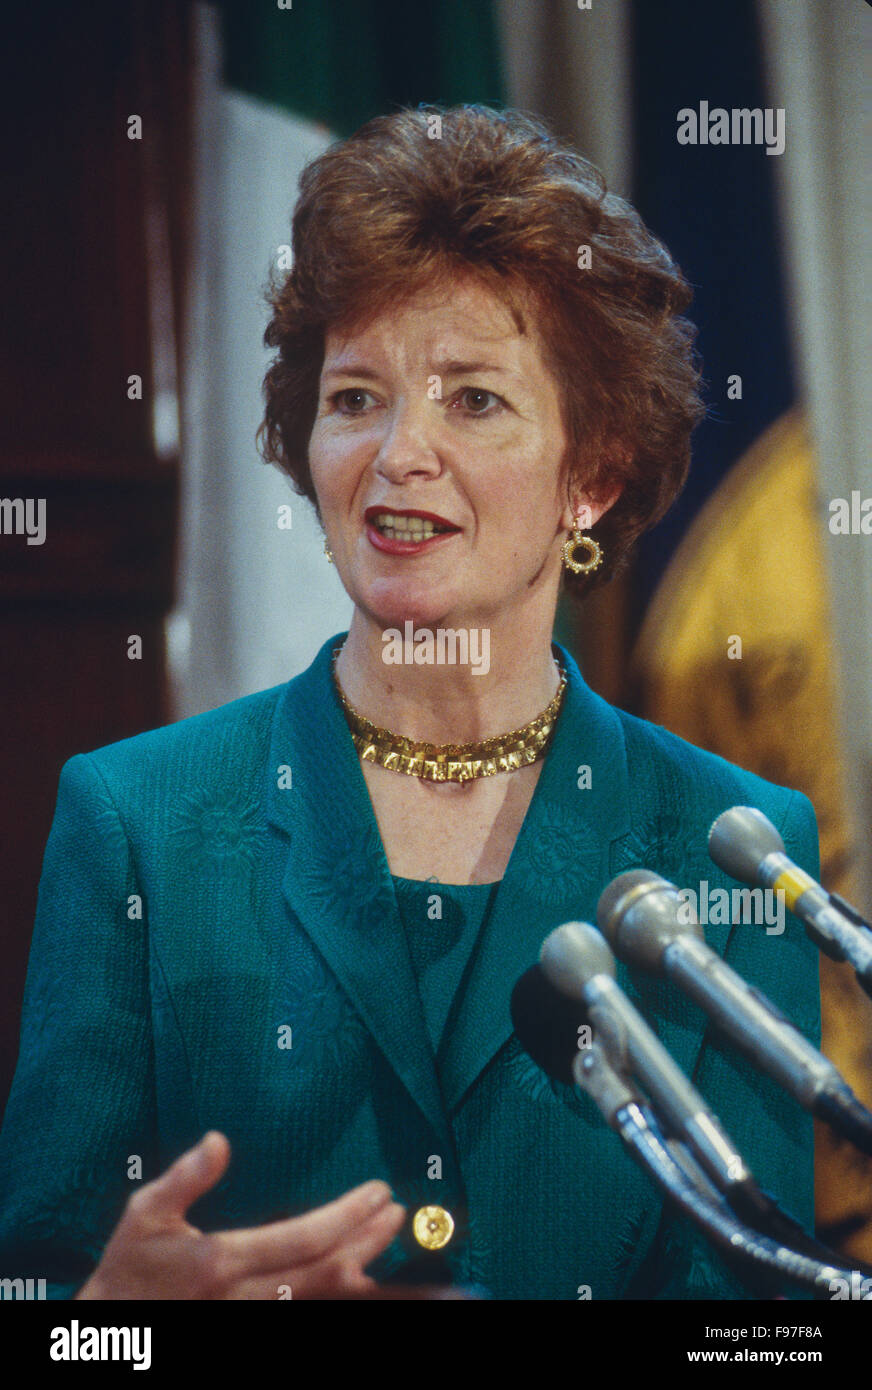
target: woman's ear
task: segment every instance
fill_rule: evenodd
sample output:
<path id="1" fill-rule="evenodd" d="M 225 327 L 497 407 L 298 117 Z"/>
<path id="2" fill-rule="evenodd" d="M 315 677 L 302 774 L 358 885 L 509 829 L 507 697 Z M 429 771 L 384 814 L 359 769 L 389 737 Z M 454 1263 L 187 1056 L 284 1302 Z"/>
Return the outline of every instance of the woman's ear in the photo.
<path id="1" fill-rule="evenodd" d="M 592 529 L 603 515 L 611 508 L 621 495 L 623 489 L 621 485 L 616 485 L 595 494 L 588 492 L 575 492 L 568 497 L 563 517 L 563 524 L 567 530 L 577 529 L 584 531 Z"/>

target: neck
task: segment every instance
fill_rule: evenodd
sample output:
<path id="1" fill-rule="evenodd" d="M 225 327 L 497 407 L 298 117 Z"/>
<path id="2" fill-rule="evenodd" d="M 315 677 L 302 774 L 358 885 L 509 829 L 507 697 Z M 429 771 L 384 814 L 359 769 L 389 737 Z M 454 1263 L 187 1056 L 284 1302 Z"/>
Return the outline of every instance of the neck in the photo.
<path id="1" fill-rule="evenodd" d="M 552 613 L 547 622 L 492 623 L 487 629 L 467 629 L 446 621 L 439 625 L 418 622 L 398 625 L 393 631 L 356 607 L 345 644 L 335 667 L 344 695 L 357 712 L 379 726 L 412 739 L 436 744 L 467 743 L 491 737 L 527 724 L 545 709 L 558 690 L 559 676 L 551 648 Z M 385 641 L 385 632 L 399 634 Z"/>

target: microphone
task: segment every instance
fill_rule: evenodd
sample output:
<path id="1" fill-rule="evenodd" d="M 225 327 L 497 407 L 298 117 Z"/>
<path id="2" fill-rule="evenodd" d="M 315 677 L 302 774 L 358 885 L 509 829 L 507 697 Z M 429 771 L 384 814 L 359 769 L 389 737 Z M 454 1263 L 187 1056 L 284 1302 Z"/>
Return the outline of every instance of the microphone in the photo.
<path id="1" fill-rule="evenodd" d="M 683 906 L 677 887 L 655 873 L 642 869 L 620 874 L 606 888 L 598 901 L 597 923 L 617 956 L 628 964 L 665 974 L 701 1006 L 752 1062 L 777 1080 L 806 1110 L 830 1123 L 865 1152 L 872 1154 L 872 1114 L 864 1108 L 833 1064 L 811 1045 L 765 995 L 748 984 L 707 945 L 699 923 L 684 923 L 678 913 Z"/>
<path id="2" fill-rule="evenodd" d="M 561 992 L 550 982 L 539 964 L 535 964 L 520 976 L 511 992 L 510 1007 L 513 1028 L 524 1050 L 549 1077 L 565 1084 L 578 1086 L 591 1096 L 609 1126 L 619 1132 L 625 1143 L 631 1142 L 631 1134 L 642 1134 L 656 1123 L 647 1111 L 641 1111 L 642 1100 L 627 1076 L 613 1066 L 599 1040 L 595 1040 L 589 1026 L 584 1023 L 585 1011 L 582 1005 Z"/>
<path id="3" fill-rule="evenodd" d="M 561 992 L 550 982 L 540 964 L 535 964 L 520 976 L 512 991 L 510 1006 L 513 1028 L 524 1050 L 548 1076 L 564 1084 L 577 1086 L 591 1096 L 609 1126 L 617 1131 L 625 1143 L 633 1147 L 641 1140 L 643 1148 L 647 1148 L 647 1137 L 653 1129 L 704 1195 L 713 1200 L 721 1201 L 720 1195 L 704 1175 L 679 1140 L 663 1140 L 657 1120 L 626 1074 L 614 1065 L 602 1043 L 582 1021 L 586 1016 L 584 1006 Z"/>
<path id="4" fill-rule="evenodd" d="M 583 1007 L 614 1068 L 635 1075 L 676 1134 L 685 1139 L 719 1189 L 730 1196 L 740 1214 L 768 1212 L 770 1206 L 736 1148 L 702 1098 L 615 981 L 615 961 L 603 936 L 588 923 L 572 922 L 559 927 L 546 938 L 539 956 L 544 975 L 556 989 Z"/>
<path id="5" fill-rule="evenodd" d="M 574 1080 L 591 1098 L 632 1157 L 686 1216 L 690 1217 L 722 1252 L 728 1263 L 738 1260 L 752 1265 L 770 1280 L 790 1280 L 803 1285 L 822 1298 L 831 1296 L 833 1278 L 844 1278 L 845 1272 L 831 1262 L 836 1256 L 804 1238 L 800 1228 L 785 1220 L 786 1238 L 780 1229 L 773 1232 L 775 1239 L 741 1224 L 715 1188 L 711 1187 L 681 1142 L 665 1140 L 658 1123 L 625 1075 L 613 1065 L 598 1037 L 580 1048 L 578 1038 L 583 1007 L 551 985 L 540 965 L 534 965 L 519 978 L 510 997 L 513 1026 L 522 1046 L 539 1066 L 558 1081 Z M 791 1248 L 787 1241 L 798 1234 L 807 1248 L 801 1253 Z"/>
<path id="6" fill-rule="evenodd" d="M 757 808 L 736 806 L 722 813 L 711 826 L 708 844 L 710 856 L 718 866 L 733 877 L 756 886 L 784 891 L 786 904 L 803 922 L 807 933 L 820 949 L 833 960 L 850 962 L 865 992 L 872 997 L 872 934 L 853 910 L 844 911 L 821 886 L 787 856 L 783 840 L 775 826 Z"/>

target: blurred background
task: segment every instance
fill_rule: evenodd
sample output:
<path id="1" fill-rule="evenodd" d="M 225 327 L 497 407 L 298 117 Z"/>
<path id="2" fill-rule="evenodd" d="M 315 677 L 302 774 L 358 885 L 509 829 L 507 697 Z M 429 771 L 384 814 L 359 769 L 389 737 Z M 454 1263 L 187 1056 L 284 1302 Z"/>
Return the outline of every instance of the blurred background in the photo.
<path id="1" fill-rule="evenodd" d="M 69 756 L 287 680 L 307 666 L 324 639 L 346 626 L 351 606 L 325 556 L 311 507 L 257 457 L 267 275 L 286 260 L 297 177 L 306 161 L 371 116 L 421 101 L 519 106 L 545 116 L 591 158 L 669 247 L 694 286 L 709 415 L 695 437 L 694 467 L 684 496 L 642 545 L 632 567 L 578 612 L 561 608 L 556 635 L 576 653 L 588 682 L 609 699 L 812 799 L 820 826 L 824 884 L 872 911 L 872 541 L 861 520 L 872 482 L 863 450 L 870 433 L 868 306 L 861 273 L 869 233 L 863 90 L 870 49 L 870 8 L 861 0 L 736 0 L 727 8 L 673 0 L 445 0 L 436 8 L 397 0 L 93 1 L 87 7 L 50 3 L 6 11 L 2 80 L 8 175 L 0 233 L 4 273 L 0 493 L 0 659 L 5 717 L 0 822 L 0 1105 L 11 1081 L 38 877 L 61 765 Z M 872 1165 L 819 1135 L 818 1214 L 822 1235 L 849 1254 L 872 1259 Z M 872 1105 L 872 1008 L 846 967 L 822 961 L 824 1048 Z M 708 107 L 784 109 L 786 146 L 777 156 L 760 145 L 678 145 L 677 111 Z M 27 537 L 15 499 L 45 499 L 46 535 Z M 830 503 L 854 497 L 854 531 L 833 533 Z"/>

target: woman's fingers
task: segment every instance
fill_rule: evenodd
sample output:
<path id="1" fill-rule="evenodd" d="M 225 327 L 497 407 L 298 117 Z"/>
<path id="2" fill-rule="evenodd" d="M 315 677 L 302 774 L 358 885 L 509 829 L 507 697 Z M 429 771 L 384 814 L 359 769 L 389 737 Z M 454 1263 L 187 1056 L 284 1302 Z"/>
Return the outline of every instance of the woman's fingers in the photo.
<path id="1" fill-rule="evenodd" d="M 402 1224 L 405 1209 L 391 1201 L 391 1190 L 385 1182 L 370 1181 L 328 1204 L 300 1216 L 254 1228 L 205 1234 L 185 1221 L 188 1208 L 219 1181 L 230 1162 L 230 1144 L 222 1133 L 210 1131 L 158 1178 L 142 1187 L 128 1202 L 121 1220 L 112 1233 L 96 1272 L 79 1293 L 78 1298 L 188 1298 L 201 1299 L 351 1297 L 371 1293 L 375 1286 L 363 1270 L 392 1240 Z"/>
<path id="2" fill-rule="evenodd" d="M 130 1201 L 128 1209 L 135 1218 L 151 1225 L 163 1224 L 170 1220 L 183 1218 L 191 1205 L 221 1179 L 229 1163 L 231 1150 L 228 1139 L 218 1131 L 209 1131 L 196 1146 L 182 1154 L 161 1176 L 144 1186 Z"/>
<path id="3" fill-rule="evenodd" d="M 372 1181 L 350 1191 L 332 1202 L 302 1215 L 259 1227 L 220 1233 L 222 1248 L 238 1260 L 242 1277 L 286 1270 L 321 1260 L 351 1236 L 355 1236 L 377 1216 L 381 1218 L 389 1207 L 391 1192 L 387 1184 L 380 1181 Z M 387 1223 L 399 1228 L 402 1218 L 391 1215 Z"/>
<path id="4" fill-rule="evenodd" d="M 403 1224 L 405 1209 L 398 1204 L 391 1203 L 376 1212 L 362 1228 L 352 1230 L 321 1259 L 299 1265 L 291 1264 L 267 1273 L 240 1277 L 227 1297 L 241 1299 L 304 1299 L 334 1297 L 353 1297 L 371 1293 L 378 1287 L 373 1279 L 364 1273 L 365 1267 L 390 1244 Z"/>
<path id="5" fill-rule="evenodd" d="M 384 1210 L 380 1210 L 371 1221 L 351 1230 L 341 1245 L 340 1252 L 345 1260 L 363 1269 L 373 1261 L 390 1243 L 402 1227 L 405 1216 L 405 1207 L 392 1202 Z"/>
<path id="6" fill-rule="evenodd" d="M 357 1269 L 344 1265 L 334 1256 L 327 1261 L 304 1267 L 304 1272 L 296 1270 L 281 1275 L 273 1274 L 240 1281 L 227 1293 L 225 1301 L 258 1300 L 262 1301 L 303 1300 L 354 1297 L 371 1294 L 378 1286 L 375 1281 Z"/>

